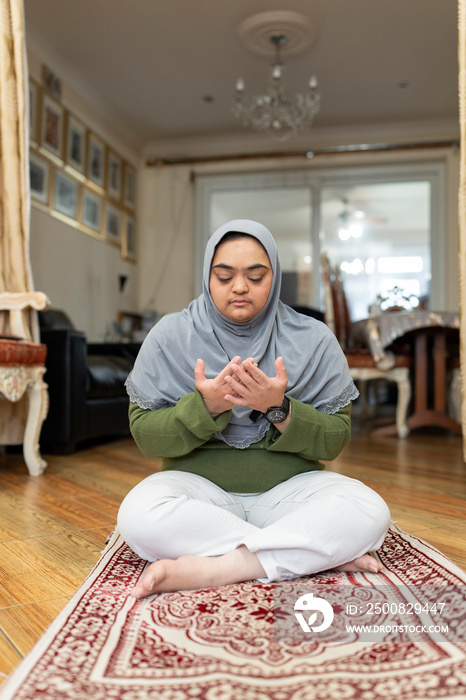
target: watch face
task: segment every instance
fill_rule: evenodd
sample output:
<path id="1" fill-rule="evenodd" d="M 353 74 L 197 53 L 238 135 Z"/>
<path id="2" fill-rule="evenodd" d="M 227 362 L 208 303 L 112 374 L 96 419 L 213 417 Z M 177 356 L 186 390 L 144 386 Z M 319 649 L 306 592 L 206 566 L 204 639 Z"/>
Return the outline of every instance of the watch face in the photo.
<path id="1" fill-rule="evenodd" d="M 290 403 L 289 399 L 285 395 L 282 405 L 278 406 L 273 406 L 268 409 L 265 414 L 266 419 L 271 423 L 280 423 L 286 420 L 290 409 Z"/>
<path id="2" fill-rule="evenodd" d="M 280 409 L 271 409 L 273 410 L 267 412 L 266 417 L 269 422 L 274 423 L 278 423 L 282 422 L 286 419 L 287 415 L 284 410 Z"/>

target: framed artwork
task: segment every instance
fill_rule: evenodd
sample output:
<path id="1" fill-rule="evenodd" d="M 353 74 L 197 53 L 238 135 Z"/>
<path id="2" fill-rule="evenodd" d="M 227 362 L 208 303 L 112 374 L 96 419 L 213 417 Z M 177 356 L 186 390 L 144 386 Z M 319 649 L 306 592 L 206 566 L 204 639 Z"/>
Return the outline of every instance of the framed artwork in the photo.
<path id="1" fill-rule="evenodd" d="M 86 128 L 82 122 L 72 115 L 68 113 L 66 123 L 66 152 L 65 161 L 67 166 L 71 168 L 82 176 L 84 176 L 85 170 L 86 135 Z"/>
<path id="2" fill-rule="evenodd" d="M 108 194 L 113 198 L 120 201 L 122 186 L 122 160 L 115 154 L 111 151 L 108 151 L 107 168 L 107 184 L 106 189 Z"/>
<path id="3" fill-rule="evenodd" d="M 135 205 L 135 198 L 136 176 L 134 169 L 127 164 L 125 164 L 124 173 L 124 205 L 128 207 L 133 209 Z"/>
<path id="4" fill-rule="evenodd" d="M 49 181 L 50 165 L 45 159 L 36 154 L 31 152 L 29 156 L 29 164 L 30 186 L 31 198 L 47 206 L 49 198 Z"/>
<path id="5" fill-rule="evenodd" d="M 55 170 L 54 197 L 53 207 L 55 211 L 73 220 L 77 220 L 78 206 L 78 183 L 73 179 L 59 170 Z"/>
<path id="6" fill-rule="evenodd" d="M 108 203 L 106 203 L 105 212 L 105 236 L 107 240 L 118 245 L 121 243 L 121 214 L 120 210 Z"/>
<path id="7" fill-rule="evenodd" d="M 123 250 L 122 248 L 123 257 L 129 260 L 136 261 L 136 224 L 134 218 L 126 215 L 124 225 Z"/>
<path id="8" fill-rule="evenodd" d="M 101 197 L 94 193 L 86 189 L 83 189 L 82 196 L 81 223 L 83 227 L 94 235 L 101 235 L 102 223 L 102 216 L 103 206 Z"/>
<path id="9" fill-rule="evenodd" d="M 42 67 L 42 74 L 43 84 L 48 93 L 57 100 L 61 100 L 62 94 L 62 84 L 61 80 L 54 71 L 44 64 Z"/>
<path id="10" fill-rule="evenodd" d="M 87 178 L 94 184 L 102 189 L 104 188 L 105 166 L 105 144 L 97 137 L 90 132 L 88 140 Z"/>
<path id="11" fill-rule="evenodd" d="M 29 138 L 31 143 L 36 144 L 39 142 L 38 136 L 39 98 L 40 97 L 39 86 L 31 80 L 29 82 Z"/>
<path id="12" fill-rule="evenodd" d="M 64 109 L 59 103 L 47 95 L 43 95 L 42 99 L 41 120 L 41 130 L 40 145 L 50 154 L 61 160 L 63 153 L 63 129 Z"/>

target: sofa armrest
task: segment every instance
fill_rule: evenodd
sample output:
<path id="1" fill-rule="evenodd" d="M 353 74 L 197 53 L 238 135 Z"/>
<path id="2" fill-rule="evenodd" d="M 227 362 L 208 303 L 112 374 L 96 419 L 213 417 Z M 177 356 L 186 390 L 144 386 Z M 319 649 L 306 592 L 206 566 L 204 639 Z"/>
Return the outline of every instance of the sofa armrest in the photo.
<path id="1" fill-rule="evenodd" d="M 45 380 L 49 387 L 50 405 L 48 416 L 44 424 L 42 439 L 45 443 L 64 444 L 74 444 L 85 436 L 86 428 L 86 366 L 87 346 L 85 333 L 73 330 L 44 329 L 41 333 L 41 342 L 47 346 L 46 374 Z"/>
<path id="2" fill-rule="evenodd" d="M 141 343 L 90 343 L 87 347 L 87 355 L 102 355 L 122 357 L 134 363 L 141 346 Z"/>

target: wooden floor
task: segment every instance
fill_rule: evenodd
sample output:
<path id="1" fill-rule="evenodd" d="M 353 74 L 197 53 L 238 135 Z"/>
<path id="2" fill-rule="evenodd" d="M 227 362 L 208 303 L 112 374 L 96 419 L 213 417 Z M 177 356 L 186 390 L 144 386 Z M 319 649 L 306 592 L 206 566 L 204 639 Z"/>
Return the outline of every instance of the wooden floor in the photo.
<path id="1" fill-rule="evenodd" d="M 70 456 L 46 456 L 49 466 L 42 477 L 29 477 L 20 454 L 0 454 L 0 683 L 29 651 L 45 629 L 77 589 L 98 559 L 109 534 L 114 529 L 118 507 L 125 494 L 138 482 L 158 468 L 158 462 L 142 458 L 130 438 L 80 451 Z M 353 439 L 337 460 L 327 465 L 329 469 L 360 479 L 379 492 L 390 506 L 393 518 L 400 527 L 428 541 L 466 569 L 466 467 L 463 463 L 461 437 L 444 432 L 415 433 L 403 440 L 395 438 L 371 438 L 367 424 L 354 420 Z"/>

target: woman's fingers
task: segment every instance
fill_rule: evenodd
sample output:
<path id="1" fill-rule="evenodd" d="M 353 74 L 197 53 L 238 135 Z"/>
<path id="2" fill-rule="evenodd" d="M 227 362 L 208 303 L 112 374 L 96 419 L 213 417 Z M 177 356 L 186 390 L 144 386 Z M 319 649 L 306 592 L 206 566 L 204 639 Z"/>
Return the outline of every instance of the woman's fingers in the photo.
<path id="1" fill-rule="evenodd" d="M 194 370 L 195 381 L 196 385 L 201 382 L 205 381 L 206 377 L 205 376 L 205 364 L 203 360 L 202 359 L 198 359 Z"/>
<path id="2" fill-rule="evenodd" d="M 288 380 L 287 374 L 286 367 L 284 363 L 283 357 L 279 356 L 275 362 L 275 366 L 277 371 L 277 379 L 281 381 L 285 381 L 285 386 Z"/>
<path id="3" fill-rule="evenodd" d="M 235 356 L 219 373 L 217 378 L 222 381 L 226 378 L 224 377 L 231 375 L 233 371 L 233 367 L 237 365 L 241 360 L 240 356 Z"/>
<path id="4" fill-rule="evenodd" d="M 264 384 L 268 379 L 267 375 L 264 373 L 252 359 L 250 359 L 245 361 L 241 364 L 237 373 L 238 377 L 243 381 L 248 380 L 250 385 L 254 382 L 258 384 Z"/>
<path id="5" fill-rule="evenodd" d="M 248 406 L 248 401 L 235 393 L 233 394 L 226 394 L 224 398 L 228 401 L 237 406 Z"/>

